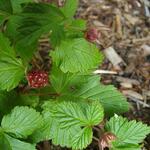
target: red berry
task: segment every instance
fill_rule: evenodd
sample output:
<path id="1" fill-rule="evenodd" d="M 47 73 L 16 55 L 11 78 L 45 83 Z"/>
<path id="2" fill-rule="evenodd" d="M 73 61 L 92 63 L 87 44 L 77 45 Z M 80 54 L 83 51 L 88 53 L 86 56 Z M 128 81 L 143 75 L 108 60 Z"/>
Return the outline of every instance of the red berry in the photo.
<path id="1" fill-rule="evenodd" d="M 45 87 L 48 83 L 49 80 L 48 73 L 44 71 L 31 71 L 27 74 L 27 78 L 29 86 L 33 88 L 38 88 Z"/>
<path id="2" fill-rule="evenodd" d="M 92 28 L 88 30 L 85 35 L 86 39 L 91 42 L 95 42 L 98 38 L 99 37 L 99 33 L 97 29 L 93 28 Z"/>

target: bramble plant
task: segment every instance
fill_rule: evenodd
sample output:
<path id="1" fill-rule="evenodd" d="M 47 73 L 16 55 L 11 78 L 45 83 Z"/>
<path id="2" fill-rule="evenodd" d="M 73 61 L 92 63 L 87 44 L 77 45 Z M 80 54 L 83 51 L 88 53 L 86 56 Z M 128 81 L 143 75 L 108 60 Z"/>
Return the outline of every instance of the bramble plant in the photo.
<path id="1" fill-rule="evenodd" d="M 67 0 L 63 6 L 59 7 L 52 3 L 36 2 L 33 0 L 0 0 L 0 88 L 0 115 L 1 119 L 0 136 L 0 149 L 5 150 L 35 150 L 38 142 L 51 140 L 53 144 L 73 149 L 85 149 L 93 140 L 97 140 L 98 144 L 101 149 L 109 148 L 111 150 L 140 150 L 142 146 L 141 144 L 146 136 L 150 133 L 150 127 L 140 122 L 133 121 L 129 121 L 118 114 L 128 111 L 129 105 L 125 98 L 116 88 L 111 85 L 106 86 L 100 83 L 100 76 L 92 73 L 103 61 L 103 56 L 94 43 L 98 36 L 98 31 L 94 29 L 87 29 L 86 21 L 79 19 L 73 19 L 78 5 L 78 0 Z M 37 65 L 36 56 L 38 54 L 41 41 L 45 41 L 49 46 L 50 51 L 46 55 L 51 61 L 50 67 L 42 67 L 48 65 L 46 61 L 41 65 Z M 99 132 L 97 135 L 95 131 Z"/>

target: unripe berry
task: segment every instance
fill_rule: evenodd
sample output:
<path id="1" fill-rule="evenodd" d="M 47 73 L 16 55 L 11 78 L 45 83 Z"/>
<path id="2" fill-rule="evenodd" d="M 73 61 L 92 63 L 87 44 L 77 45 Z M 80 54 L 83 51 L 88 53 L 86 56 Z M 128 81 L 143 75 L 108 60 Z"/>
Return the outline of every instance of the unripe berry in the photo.
<path id="1" fill-rule="evenodd" d="M 116 137 L 113 133 L 107 132 L 103 134 L 101 138 L 99 143 L 101 148 L 103 149 L 105 148 L 109 148 L 112 146 L 110 145 L 112 141 L 116 140 Z"/>
<path id="2" fill-rule="evenodd" d="M 31 88 L 37 88 L 46 87 L 44 86 L 48 85 L 49 80 L 48 73 L 44 71 L 38 70 L 39 71 L 35 70 L 37 71 L 32 71 L 28 72 L 27 77 L 28 83 Z"/>
<path id="3" fill-rule="evenodd" d="M 85 38 L 90 42 L 94 42 L 98 39 L 99 35 L 99 33 L 97 29 L 93 28 L 89 29 L 85 34 Z"/>

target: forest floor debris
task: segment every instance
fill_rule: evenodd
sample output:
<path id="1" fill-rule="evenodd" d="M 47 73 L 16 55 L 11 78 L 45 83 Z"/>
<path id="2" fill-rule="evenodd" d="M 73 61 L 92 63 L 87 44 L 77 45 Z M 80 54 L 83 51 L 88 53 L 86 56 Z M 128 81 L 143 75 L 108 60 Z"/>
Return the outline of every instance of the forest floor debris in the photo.
<path id="1" fill-rule="evenodd" d="M 126 95 L 128 99 L 131 103 L 133 107 L 131 108 L 130 112 L 125 114 L 129 119 L 134 119 L 141 120 L 149 124 L 150 124 L 150 87 L 150 0 L 133 0 L 135 1 L 127 0 L 80 0 L 80 6 L 77 13 L 77 18 L 82 18 L 88 20 L 88 26 L 97 28 L 101 35 L 96 43 L 103 52 L 106 58 L 104 64 L 99 68 L 103 70 L 107 70 L 118 73 L 114 74 L 101 74 L 102 78 L 104 84 L 114 84 L 120 91 Z M 149 150 L 150 148 L 150 138 L 149 136 L 145 142 L 146 149 Z"/>

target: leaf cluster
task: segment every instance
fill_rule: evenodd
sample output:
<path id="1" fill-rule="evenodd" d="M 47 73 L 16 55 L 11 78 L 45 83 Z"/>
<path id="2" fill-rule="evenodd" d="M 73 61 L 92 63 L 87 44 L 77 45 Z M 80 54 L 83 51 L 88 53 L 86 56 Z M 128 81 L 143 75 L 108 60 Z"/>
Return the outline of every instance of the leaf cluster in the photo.
<path id="1" fill-rule="evenodd" d="M 37 143 L 47 140 L 51 140 L 53 144 L 74 149 L 85 149 L 93 141 L 93 130 L 95 126 L 99 126 L 105 124 L 105 128 L 98 129 L 102 132 L 111 132 L 117 137 L 115 141 L 111 141 L 109 148 L 113 150 L 137 150 L 142 148 L 139 145 L 150 132 L 150 127 L 140 122 L 133 121 L 129 121 L 125 118 L 115 115 L 128 111 L 130 106 L 125 97 L 112 85 L 103 85 L 100 81 L 100 76 L 93 74 L 93 71 L 99 67 L 103 60 L 103 55 L 94 43 L 91 43 L 85 39 L 85 33 L 87 29 L 86 21 L 81 19 L 75 19 L 74 16 L 78 6 L 78 0 L 66 0 L 64 7 L 59 7 L 51 3 L 37 2 L 33 0 L 0 0 L 0 87 L 0 117 L 1 121 L 0 134 L 0 149 L 7 150 L 35 150 Z M 38 51 L 40 41 L 44 39 L 48 40 L 50 47 L 48 58 L 52 60 L 52 67 L 47 69 L 49 70 L 49 86 L 38 89 L 33 89 L 29 87 L 27 80 L 27 73 L 34 67 L 32 63 Z M 110 120 L 105 122 L 111 116 Z"/>

